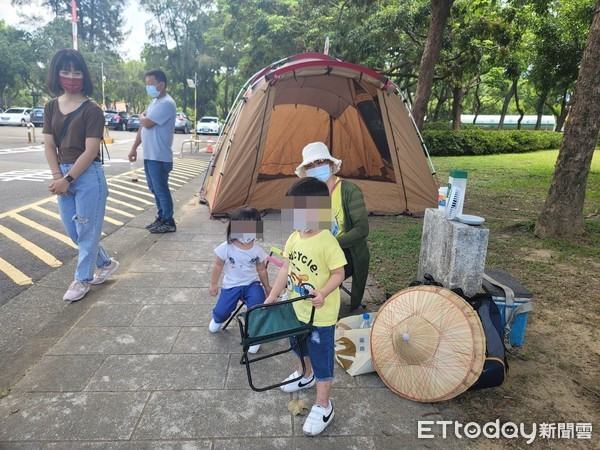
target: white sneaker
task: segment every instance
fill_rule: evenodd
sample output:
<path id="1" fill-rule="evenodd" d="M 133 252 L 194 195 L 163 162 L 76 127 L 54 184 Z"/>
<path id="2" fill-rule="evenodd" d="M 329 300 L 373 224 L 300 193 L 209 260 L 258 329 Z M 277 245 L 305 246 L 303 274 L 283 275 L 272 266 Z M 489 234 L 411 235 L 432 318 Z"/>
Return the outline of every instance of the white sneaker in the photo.
<path id="1" fill-rule="evenodd" d="M 101 284 L 105 282 L 107 277 L 115 273 L 118 270 L 120 263 L 114 259 L 112 257 L 109 265 L 100 268 L 96 268 L 93 280 L 89 283 L 95 285 Z"/>
<path id="2" fill-rule="evenodd" d="M 75 281 L 71 283 L 69 288 L 63 296 L 63 300 L 73 302 L 82 299 L 90 289 L 90 283 Z"/>
<path id="3" fill-rule="evenodd" d="M 315 384 L 315 379 L 313 373 L 309 378 L 304 377 L 297 381 L 297 382 L 285 384 L 280 387 L 283 392 L 289 393 L 313 387 Z M 287 377 L 284 381 L 288 381 L 300 376 L 300 372 L 296 371 Z"/>
<path id="4" fill-rule="evenodd" d="M 210 323 L 209 326 L 209 331 L 212 333 L 216 333 L 220 331 L 222 323 L 217 323 L 213 318 Z"/>
<path id="5" fill-rule="evenodd" d="M 334 415 L 333 403 L 329 402 L 329 408 L 324 408 L 318 404 L 314 404 L 303 426 L 303 433 L 310 436 L 316 436 L 323 432 L 328 425 L 333 421 Z"/>
<path id="6" fill-rule="evenodd" d="M 248 353 L 256 354 L 259 350 L 260 348 L 260 344 L 255 344 L 257 345 L 250 346 L 248 350 Z"/>

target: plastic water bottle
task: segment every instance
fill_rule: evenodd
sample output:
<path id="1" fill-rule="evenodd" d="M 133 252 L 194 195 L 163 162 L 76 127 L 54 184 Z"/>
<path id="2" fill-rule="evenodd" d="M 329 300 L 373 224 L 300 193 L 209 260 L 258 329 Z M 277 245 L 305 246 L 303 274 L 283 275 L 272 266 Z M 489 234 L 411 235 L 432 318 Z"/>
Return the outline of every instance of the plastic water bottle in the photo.
<path id="1" fill-rule="evenodd" d="M 368 313 L 364 313 L 362 316 L 363 319 L 361 324 L 360 325 L 359 329 L 371 328 L 372 326 L 372 324 L 370 316 Z"/>
<path id="2" fill-rule="evenodd" d="M 132 161 L 131 163 L 130 161 L 131 180 L 133 183 L 137 183 L 138 181 L 138 177 L 136 169 L 137 167 L 136 162 Z"/>

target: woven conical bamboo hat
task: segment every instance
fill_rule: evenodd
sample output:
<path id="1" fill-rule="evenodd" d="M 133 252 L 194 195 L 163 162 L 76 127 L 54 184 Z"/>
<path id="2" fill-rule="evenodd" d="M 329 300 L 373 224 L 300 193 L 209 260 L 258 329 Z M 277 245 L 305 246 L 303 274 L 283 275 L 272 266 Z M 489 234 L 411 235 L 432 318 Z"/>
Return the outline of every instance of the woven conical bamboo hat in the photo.
<path id="1" fill-rule="evenodd" d="M 485 358 L 485 334 L 476 311 L 461 297 L 449 290 L 434 286 L 418 286 L 398 292 L 380 308 L 371 333 L 371 352 L 373 365 L 384 382 L 391 390 L 408 399 L 423 402 L 434 402 L 450 399 L 467 390 L 480 376 Z"/>

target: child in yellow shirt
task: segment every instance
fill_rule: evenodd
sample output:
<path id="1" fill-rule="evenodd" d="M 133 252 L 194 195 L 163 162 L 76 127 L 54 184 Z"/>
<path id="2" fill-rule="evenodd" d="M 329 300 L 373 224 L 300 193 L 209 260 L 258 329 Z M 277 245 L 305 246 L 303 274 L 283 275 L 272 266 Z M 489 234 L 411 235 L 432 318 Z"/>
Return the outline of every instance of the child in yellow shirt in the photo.
<path id="1" fill-rule="evenodd" d="M 295 230 L 287 240 L 284 251 L 288 258 L 279 272 L 271 292 L 264 303 L 275 302 L 285 286 L 290 299 L 309 294 L 315 297 L 311 299 L 294 303 L 294 309 L 299 320 L 305 323 L 309 322 L 312 306 L 316 307 L 312 333 L 300 343 L 305 356 L 306 372 L 305 377 L 294 383 L 284 385 L 280 388 L 287 393 L 309 388 L 316 385 L 316 401 L 303 426 L 303 433 L 313 436 L 320 434 L 331 422 L 334 416 L 333 406 L 329 398 L 333 379 L 334 363 L 334 329 L 339 314 L 340 300 L 339 286 L 343 281 L 346 258 L 336 239 L 330 232 L 331 222 L 331 203 L 328 189 L 326 184 L 312 177 L 307 177 L 299 180 L 291 186 L 286 195 L 286 201 L 282 209 L 282 219 L 291 219 Z M 298 359 L 298 369 L 285 380 L 291 380 L 299 377 L 302 372 L 302 363 Z"/>

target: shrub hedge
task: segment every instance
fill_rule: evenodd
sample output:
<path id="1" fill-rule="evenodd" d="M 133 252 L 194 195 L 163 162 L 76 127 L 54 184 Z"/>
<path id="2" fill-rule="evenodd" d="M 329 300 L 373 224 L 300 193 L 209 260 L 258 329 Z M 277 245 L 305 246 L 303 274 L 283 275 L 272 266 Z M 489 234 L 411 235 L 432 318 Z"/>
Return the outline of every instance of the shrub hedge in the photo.
<path id="1" fill-rule="evenodd" d="M 423 138 L 430 154 L 436 156 L 487 155 L 485 154 L 520 153 L 559 148 L 563 134 L 558 132 L 525 130 L 486 130 L 474 128 L 468 128 L 458 131 L 451 131 L 435 129 L 424 129 Z"/>

